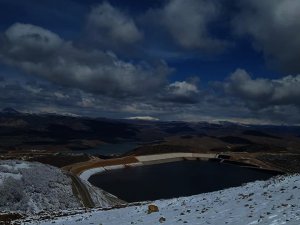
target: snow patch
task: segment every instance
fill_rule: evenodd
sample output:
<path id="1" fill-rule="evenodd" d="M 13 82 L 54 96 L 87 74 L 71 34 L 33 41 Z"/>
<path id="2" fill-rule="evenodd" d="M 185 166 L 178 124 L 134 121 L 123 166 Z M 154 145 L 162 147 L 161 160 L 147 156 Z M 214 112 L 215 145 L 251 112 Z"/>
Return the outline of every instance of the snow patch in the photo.
<path id="1" fill-rule="evenodd" d="M 154 117 L 148 116 L 137 116 L 133 117 L 129 117 L 125 119 L 133 120 L 137 120 L 152 121 L 159 121 L 159 119 Z"/>

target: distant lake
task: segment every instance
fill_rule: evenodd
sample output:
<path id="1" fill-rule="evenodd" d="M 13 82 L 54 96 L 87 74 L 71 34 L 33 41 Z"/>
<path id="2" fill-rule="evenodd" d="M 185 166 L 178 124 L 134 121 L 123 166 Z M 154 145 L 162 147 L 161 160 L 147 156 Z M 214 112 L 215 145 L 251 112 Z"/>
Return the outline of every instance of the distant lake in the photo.
<path id="1" fill-rule="evenodd" d="M 80 152 L 89 154 L 93 155 L 97 155 L 98 154 L 108 156 L 113 154 L 115 155 L 119 155 L 130 151 L 134 149 L 138 146 L 139 146 L 138 143 L 131 142 L 127 142 L 125 143 L 107 144 L 102 144 L 97 147 L 91 149 L 87 149 L 78 151 L 75 152 Z"/>
<path id="2" fill-rule="evenodd" d="M 235 165 L 221 164 L 216 162 L 206 161 L 181 161 L 176 162 L 129 168 L 107 171 L 102 173 L 93 175 L 89 180 L 92 184 L 105 190 L 128 202 L 133 202 L 150 200 L 165 199 L 183 196 L 187 196 L 220 190 L 231 187 L 239 186 L 244 183 L 259 180 L 265 180 L 275 175 L 265 171 L 239 167 Z"/>

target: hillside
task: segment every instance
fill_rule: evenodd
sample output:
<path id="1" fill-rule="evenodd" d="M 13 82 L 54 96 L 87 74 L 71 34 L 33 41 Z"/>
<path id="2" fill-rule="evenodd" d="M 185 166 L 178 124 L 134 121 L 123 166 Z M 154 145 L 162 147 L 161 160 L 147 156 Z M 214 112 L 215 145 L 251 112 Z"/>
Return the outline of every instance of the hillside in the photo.
<path id="1" fill-rule="evenodd" d="M 192 196 L 152 202 L 136 204 L 126 208 L 106 210 L 97 209 L 87 212 L 84 211 L 68 212 L 76 215 L 53 218 L 50 215 L 44 216 L 45 220 L 37 218 L 34 218 L 22 224 L 36 224 L 49 225 L 54 223 L 68 225 L 79 224 L 83 225 L 88 224 L 102 225 L 137 224 L 143 224 L 147 225 L 158 224 L 201 224 L 224 225 L 228 224 L 233 225 L 252 225 L 256 224 L 265 225 L 278 225 L 282 224 L 295 225 L 300 224 L 300 175 L 293 175 L 274 178 L 270 180 L 253 182 L 240 187 L 227 189 L 226 190 Z M 159 208 L 159 212 L 148 213 L 148 207 L 151 203 L 155 205 Z"/>
<path id="2" fill-rule="evenodd" d="M 27 214 L 37 213 L 43 210 L 49 211 L 70 209 L 71 208 L 77 208 L 81 206 L 79 200 L 73 195 L 71 178 L 64 174 L 60 169 L 40 163 L 33 162 L 7 160 L 5 161 L 0 161 L 0 211 L 3 212 L 7 211 L 12 212 L 19 212 Z"/>

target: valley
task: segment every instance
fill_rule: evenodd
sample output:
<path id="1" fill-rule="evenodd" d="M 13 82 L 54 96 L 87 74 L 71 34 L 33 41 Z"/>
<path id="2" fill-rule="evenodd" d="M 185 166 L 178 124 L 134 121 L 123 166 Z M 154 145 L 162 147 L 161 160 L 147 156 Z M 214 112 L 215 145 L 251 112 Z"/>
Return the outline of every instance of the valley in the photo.
<path id="1" fill-rule="evenodd" d="M 30 162 L 37 162 L 58 168 L 72 181 L 72 194 L 77 198 L 80 205 L 86 208 L 92 208 L 123 207 L 131 202 L 137 202 L 167 198 L 175 198 L 221 190 L 225 188 L 238 186 L 244 183 L 257 180 L 263 180 L 279 174 L 288 174 L 300 172 L 299 166 L 300 162 L 300 127 L 256 125 L 229 123 L 220 122 L 216 123 L 199 122 L 195 123 L 171 121 L 167 122 L 135 120 L 116 120 L 100 118 L 89 118 L 52 115 L 27 114 L 14 111 L 13 113 L 0 113 L 0 138 L 6 142 L 0 142 L 0 158 L 4 163 L 8 160 L 20 160 Z M 196 189 L 186 189 L 185 185 L 173 193 L 161 189 L 162 195 L 155 196 L 147 193 L 156 187 L 154 179 L 161 177 L 153 174 L 146 168 L 156 168 L 163 171 L 174 171 L 178 175 L 183 171 L 187 174 L 191 174 L 190 178 L 182 176 L 185 180 L 180 182 L 180 176 L 162 186 L 168 188 L 167 184 L 176 185 L 176 180 L 180 183 L 188 183 Z M 207 187 L 201 191 L 199 183 L 195 182 L 195 175 L 204 174 L 196 180 L 200 180 L 210 176 L 219 177 L 216 183 L 207 183 Z M 140 198 L 132 198 L 127 196 L 132 188 L 130 185 L 143 187 Z M 121 189 L 113 183 L 119 182 L 121 178 L 125 178 Z M 103 182 L 104 174 L 110 174 L 109 182 Z M 167 169 L 168 165 L 179 164 L 173 169 Z M 195 165 L 189 169 L 178 165 Z M 33 215 L 21 213 L 20 217 L 29 217 Z M 6 214 L 6 218 L 11 218 L 15 214 Z M 142 176 L 135 181 L 133 180 L 135 176 Z M 208 170 L 211 174 L 215 170 L 215 175 L 209 175 Z M 166 177 L 159 180 L 167 180 L 167 174 Z M 245 181 L 243 177 L 249 178 Z"/>

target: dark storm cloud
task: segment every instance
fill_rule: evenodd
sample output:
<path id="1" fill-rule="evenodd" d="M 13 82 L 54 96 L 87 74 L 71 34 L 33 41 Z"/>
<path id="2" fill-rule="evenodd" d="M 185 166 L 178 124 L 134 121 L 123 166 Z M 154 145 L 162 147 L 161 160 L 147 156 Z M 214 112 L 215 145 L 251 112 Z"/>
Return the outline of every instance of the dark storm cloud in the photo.
<path id="1" fill-rule="evenodd" d="M 54 104 L 62 106 L 66 106 L 74 104 L 75 99 L 79 98 L 78 91 L 60 88 L 61 87 L 54 87 L 49 84 L 44 84 L 33 82 L 25 82 L 27 83 L 17 81 L 17 80 L 8 79 L 0 83 L 0 91 L 1 107 L 10 106 L 10 107 L 23 108 L 33 109 L 39 106 L 50 107 Z"/>
<path id="2" fill-rule="evenodd" d="M 68 86 L 78 88 L 90 92 L 105 94 L 111 96 L 143 95 L 162 87 L 166 82 L 166 76 L 172 71 L 163 61 L 154 67 L 146 63 L 136 64 L 120 60 L 114 53 L 97 50 L 90 51 L 83 49 L 76 48 L 72 43 L 62 39 L 56 34 L 50 31 L 40 27 L 28 24 L 16 23 L 6 30 L 6 32 L 1 36 L 0 59 L 7 64 L 20 68 L 26 72 L 33 75 L 40 76 L 54 82 Z M 148 85 L 140 85 L 145 83 Z"/>
<path id="3" fill-rule="evenodd" d="M 134 44 L 142 39 L 143 35 L 131 17 L 113 6 L 106 1 L 101 4 L 93 8 L 88 16 L 87 22 L 87 26 L 88 38 L 102 45 L 102 47 L 109 47 L 111 48 L 122 47 L 122 45 L 130 45 Z"/>
<path id="4" fill-rule="evenodd" d="M 222 50 L 228 46 L 228 42 L 213 36 L 210 32 L 209 25 L 213 22 L 217 21 L 221 11 L 221 5 L 217 1 L 195 0 L 168 0 L 162 8 L 149 10 L 148 14 L 149 20 L 164 27 L 178 45 L 188 50 L 198 50 L 211 53 Z"/>
<path id="5" fill-rule="evenodd" d="M 257 0 L 238 1 L 239 8 L 239 12 L 234 16 L 233 25 L 236 32 L 242 35 L 249 35 L 253 40 L 255 48 L 263 52 L 267 60 L 273 67 L 281 69 L 285 72 L 290 73 L 300 73 L 300 12 L 300 1 L 296 0 L 263 0 L 265 1 Z"/>
<path id="6" fill-rule="evenodd" d="M 129 96 L 138 96 L 143 99 L 147 96 L 158 100 L 182 103 L 196 103 L 199 98 L 197 85 L 184 81 L 167 84 L 167 75 L 173 71 L 163 61 L 154 67 L 144 62 L 140 64 L 127 63 L 117 58 L 115 54 L 111 52 L 105 52 L 97 50 L 91 51 L 75 47 L 72 42 L 65 41 L 56 34 L 50 31 L 40 27 L 28 24 L 16 23 L 7 29 L 2 36 L 0 57 L 4 63 L 20 68 L 29 74 L 44 78 L 57 84 L 80 89 L 84 91 L 117 98 Z"/>
<path id="7" fill-rule="evenodd" d="M 251 101 L 260 105 L 267 107 L 271 105 L 293 105 L 300 106 L 300 75 L 294 76 L 286 76 L 282 78 L 278 79 L 270 79 L 262 78 L 252 79 L 250 75 L 246 71 L 241 69 L 237 69 L 230 77 L 224 85 L 227 92 L 233 95 L 248 101 Z"/>
<path id="8" fill-rule="evenodd" d="M 223 20 L 225 1 L 189 0 L 168 0 L 157 6 L 137 14 L 146 14 L 144 20 L 150 19 L 152 31 L 142 22 L 139 16 L 123 10 L 107 1 L 93 7 L 83 22 L 83 35 L 93 42 L 80 43 L 84 40 L 71 41 L 48 29 L 31 24 L 15 23 L 0 34 L 0 61 L 31 75 L 30 79 L 37 79 L 42 82 L 27 82 L 15 81 L 7 75 L 0 76 L 0 107 L 14 107 L 24 109 L 28 111 L 61 112 L 65 111 L 80 115 L 117 117 L 150 116 L 170 120 L 227 120 L 243 122 L 253 122 L 300 123 L 299 111 L 300 101 L 300 79 L 299 54 L 300 50 L 299 1 L 293 0 L 281 1 L 277 0 L 271 1 L 246 0 L 242 2 L 232 0 L 238 7 L 239 12 L 228 10 L 227 22 Z M 189 72 L 172 77 L 168 76 L 174 71 L 161 58 L 178 58 L 188 60 L 182 56 L 191 53 L 194 62 L 200 59 L 194 55 L 205 53 L 217 53 L 229 46 L 224 37 L 230 36 L 232 31 L 229 22 L 233 19 L 234 31 L 242 35 L 249 35 L 257 50 L 262 51 L 269 62 L 277 62 L 284 71 L 293 71 L 294 75 L 282 74 L 281 78 L 274 79 L 263 77 L 252 76 L 246 70 L 238 69 L 226 80 L 213 87 L 208 84 L 199 86 L 196 80 L 188 79 Z M 229 34 L 220 35 L 212 30 L 219 23 L 224 26 Z M 133 50 L 142 51 L 138 55 L 139 59 L 129 59 Z M 149 62 L 155 54 L 156 64 Z M 202 75 L 208 77 L 212 74 L 201 71 Z M 158 52 L 150 56 L 145 54 L 152 51 Z M 158 30 L 162 30 L 164 34 L 154 34 Z M 141 45 L 148 49 L 140 50 Z M 176 53 L 168 56 L 164 53 Z M 159 47 L 153 49 L 152 44 Z M 153 33 L 154 39 L 149 38 Z M 186 65 L 185 70 L 189 69 Z"/>
<path id="9" fill-rule="evenodd" d="M 0 82 L 0 108 L 11 107 L 30 112 L 65 113 L 73 115 L 81 115 L 97 117 L 102 116 L 120 118 L 124 118 L 132 116 L 149 116 L 169 120 L 184 120 L 195 121 L 204 120 L 208 121 L 227 120 L 238 122 L 249 123 L 300 123 L 299 112 L 299 108 L 291 105 L 269 105 L 262 108 L 258 107 L 250 107 L 250 105 L 245 103 L 245 99 L 236 99 L 237 93 L 233 96 L 208 92 L 199 96 L 200 90 L 190 87 L 183 88 L 179 91 L 179 86 L 189 86 L 186 81 L 170 85 L 178 91 L 176 94 L 185 96 L 189 89 L 200 98 L 192 104 L 183 104 L 177 100 L 177 98 L 167 101 L 158 101 L 152 98 L 130 98 L 120 99 L 89 93 L 74 89 L 62 87 L 45 82 L 30 82 L 24 83 L 14 80 L 7 79 L 4 81 Z M 167 95 L 171 94 L 164 92 Z"/>
<path id="10" fill-rule="evenodd" d="M 68 113 L 74 115 L 99 116 L 103 115 L 103 112 L 111 112 L 120 110 L 121 102 L 113 98 L 105 97 L 88 93 L 75 89 L 54 85 L 48 82 L 22 82 L 12 79 L 8 79 L 5 81 L 0 83 L 0 108 L 11 107 L 29 112 L 61 113 Z"/>

